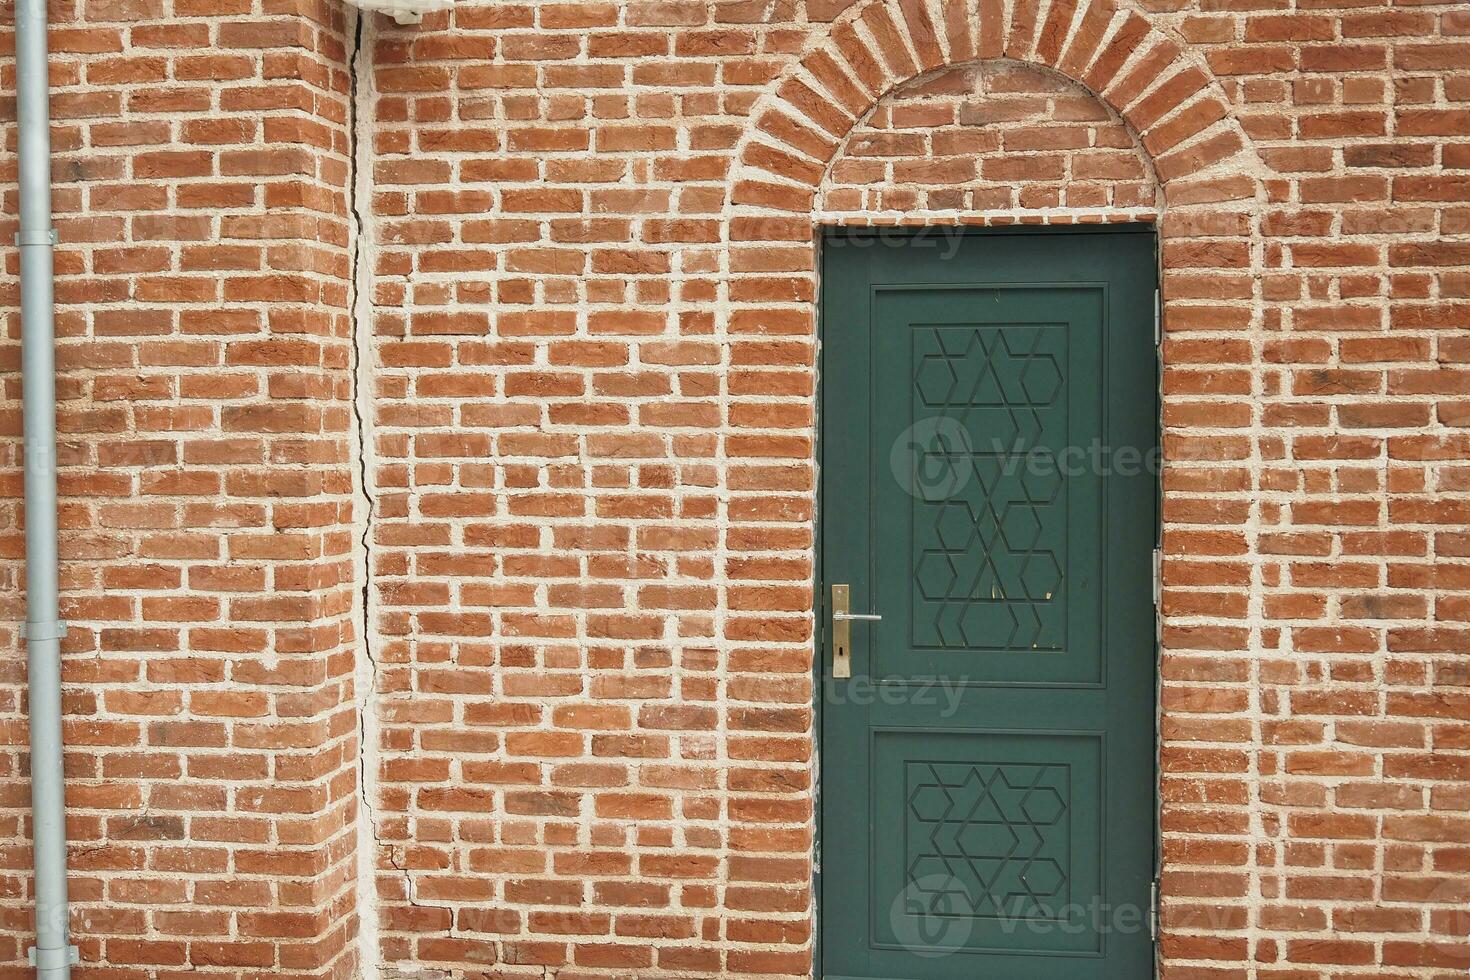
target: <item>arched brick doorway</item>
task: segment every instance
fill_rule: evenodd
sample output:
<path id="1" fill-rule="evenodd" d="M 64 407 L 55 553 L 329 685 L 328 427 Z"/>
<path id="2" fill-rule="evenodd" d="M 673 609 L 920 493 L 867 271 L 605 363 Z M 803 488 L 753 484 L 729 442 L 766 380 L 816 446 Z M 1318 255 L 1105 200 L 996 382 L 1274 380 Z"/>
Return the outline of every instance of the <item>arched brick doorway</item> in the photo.
<path id="1" fill-rule="evenodd" d="M 1245 378 L 1260 367 L 1263 169 L 1210 72 L 1137 14 L 1104 4 L 1018 4 L 1007 21 L 999 5 L 944 3 L 942 23 L 934 23 L 923 5 L 870 2 L 852 7 L 755 108 L 726 211 L 728 254 L 722 327 L 732 369 L 726 450 L 732 481 L 725 493 L 733 524 L 794 524 L 789 542 L 810 542 L 816 481 L 811 398 L 816 389 L 816 229 L 823 224 L 984 224 L 1158 220 L 1168 351 L 1188 362 L 1195 344 L 1212 344 L 1215 330 L 1230 329 Z M 876 179 L 869 150 L 902 128 L 891 124 L 915 92 L 931 105 L 947 85 L 995 105 L 994 85 L 1009 80 L 1095 107 L 1098 126 L 1086 135 L 1087 149 L 1114 142 L 1137 165 L 1085 192 L 1087 204 L 1065 198 L 1077 180 L 1025 181 L 1026 170 L 1007 170 L 1003 119 L 989 182 L 985 181 L 985 144 L 938 158 L 964 161 L 948 171 L 933 152 L 949 125 L 945 118 L 910 120 L 917 149 L 890 153 Z M 1184 403 L 1212 381 L 1165 372 L 1164 577 L 1191 543 L 1216 532 L 1197 528 L 1197 508 L 1216 507 L 1222 531 L 1254 549 L 1255 530 L 1236 507 L 1195 495 L 1232 485 L 1239 471 L 1236 448 L 1219 454 L 1187 429 L 1198 407 Z M 1209 773 L 1213 757 L 1170 745 L 1173 736 L 1191 737 L 1191 718 L 1170 716 L 1171 684 L 1199 675 L 1197 653 L 1247 641 L 1245 635 L 1167 622 L 1162 645 L 1164 900 L 1192 895 L 1188 863 L 1168 863 L 1196 827 L 1188 805 L 1201 788 L 1190 775 Z M 736 533 L 720 559 L 733 574 L 724 622 L 726 644 L 753 639 L 788 648 L 792 660 L 811 666 L 813 617 L 801 608 L 774 609 L 759 599 L 765 581 L 741 581 L 740 570 L 770 559 L 770 536 Z M 744 491 L 777 475 L 784 499 L 759 503 Z M 1032 112 L 1049 114 L 1035 140 L 1064 140 L 1053 102 Z M 1234 436 L 1248 456 L 1259 442 L 1258 419 L 1247 419 Z M 813 552 L 801 545 L 782 552 L 781 560 L 813 571 Z M 731 835 L 764 846 L 766 815 Z M 863 181 L 890 183 L 901 170 L 911 176 L 906 187 L 877 191 Z M 793 792 L 790 812 L 810 811 L 810 794 Z M 810 774 L 811 759 L 792 757 L 791 769 Z M 743 411 L 747 397 L 767 403 L 761 411 Z M 1066 158 L 1061 176 L 1072 177 L 1075 158 Z M 1258 602 L 1251 580 L 1242 601 Z"/>

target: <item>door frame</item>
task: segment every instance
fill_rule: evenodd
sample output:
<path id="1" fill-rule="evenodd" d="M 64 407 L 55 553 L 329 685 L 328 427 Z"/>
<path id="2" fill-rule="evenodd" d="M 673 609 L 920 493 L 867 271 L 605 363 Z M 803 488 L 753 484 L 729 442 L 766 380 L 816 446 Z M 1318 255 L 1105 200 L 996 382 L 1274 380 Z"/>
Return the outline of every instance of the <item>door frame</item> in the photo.
<path id="1" fill-rule="evenodd" d="M 1084 235 L 1114 233 L 1149 234 L 1154 243 L 1155 381 L 1156 391 L 1155 436 L 1159 451 L 1159 465 L 1154 482 L 1158 500 L 1153 546 L 1154 592 L 1154 800 L 1153 804 L 1154 888 L 1151 928 L 1155 952 L 1153 977 L 1159 976 L 1161 926 L 1158 885 L 1163 869 L 1162 825 L 1162 618 L 1160 561 L 1162 554 L 1163 506 L 1163 422 L 1162 285 L 1163 267 L 1157 222 L 1131 221 L 1099 224 L 974 226 L 950 225 L 855 227 L 831 224 L 814 226 L 814 293 L 816 349 L 813 426 L 813 458 L 815 466 L 813 489 L 813 655 L 812 659 L 814 760 L 813 765 L 812 978 L 823 980 L 822 920 L 823 768 L 825 749 L 823 742 L 824 662 L 827 646 L 827 625 L 822 614 L 826 582 L 824 565 L 822 498 L 824 462 L 823 418 L 826 344 L 822 285 L 826 242 L 837 235 L 910 238 L 934 229 L 948 235 L 1002 236 L 1015 235 Z"/>

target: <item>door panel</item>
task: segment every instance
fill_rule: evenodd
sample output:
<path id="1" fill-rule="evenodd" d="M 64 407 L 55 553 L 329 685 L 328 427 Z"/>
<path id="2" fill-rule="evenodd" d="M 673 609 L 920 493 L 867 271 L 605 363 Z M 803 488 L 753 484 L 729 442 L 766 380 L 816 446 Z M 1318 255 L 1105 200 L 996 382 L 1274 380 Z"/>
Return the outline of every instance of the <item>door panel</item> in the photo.
<path id="1" fill-rule="evenodd" d="M 852 233 L 824 242 L 822 308 L 822 621 L 830 626 L 830 584 L 850 584 L 853 610 L 880 612 L 882 621 L 852 623 L 852 679 L 834 678 L 830 643 L 821 652 L 822 973 L 828 977 L 961 980 L 1050 978 L 1128 980 L 1152 975 L 1153 951 L 1146 918 L 1154 863 L 1154 641 L 1150 562 L 1157 526 L 1155 476 L 1145 462 L 1156 443 L 1157 396 L 1152 330 L 1154 243 L 1149 231 L 973 232 L 939 242 Z"/>
<path id="2" fill-rule="evenodd" d="M 1082 897 L 1097 893 L 1101 884 L 1097 838 L 1101 801 L 1102 735 L 1095 732 L 965 731 L 951 730 L 878 729 L 874 734 L 872 763 L 878 800 L 902 801 L 900 806 L 879 804 L 873 808 L 875 839 L 886 844 L 874 850 L 874 881 L 900 884 L 905 900 L 876 919 L 875 944 L 902 952 L 905 942 L 928 935 L 943 941 L 930 948 L 1052 953 L 1097 951 L 1096 936 L 1066 910 Z"/>
<path id="3" fill-rule="evenodd" d="M 1086 474 L 1063 480 L 1050 463 L 1068 445 L 1086 446 L 1101 439 L 1101 390 L 1092 368 L 1100 361 L 1102 288 L 948 288 L 874 287 L 872 340 L 875 361 L 912 382 L 875 384 L 874 441 L 892 449 L 873 486 L 876 513 L 907 515 L 907 525 L 882 521 L 872 529 L 880 552 L 895 554 L 911 547 L 910 561 L 880 564 L 875 587 L 886 599 L 884 634 L 905 637 L 904 643 L 873 648 L 872 676 L 970 676 L 982 682 L 1100 682 L 1101 542 L 1095 533 L 1100 518 L 1101 480 Z"/>

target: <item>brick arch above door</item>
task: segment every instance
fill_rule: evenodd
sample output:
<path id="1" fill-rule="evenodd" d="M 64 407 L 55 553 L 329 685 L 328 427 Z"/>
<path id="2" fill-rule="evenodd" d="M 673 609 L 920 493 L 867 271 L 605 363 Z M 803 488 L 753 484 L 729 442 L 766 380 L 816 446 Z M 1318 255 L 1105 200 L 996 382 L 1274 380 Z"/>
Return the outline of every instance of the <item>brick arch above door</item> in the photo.
<path id="1" fill-rule="evenodd" d="M 820 224 L 939 223 L 972 214 L 984 214 L 990 224 L 1004 220 L 1034 220 L 1037 214 L 1048 223 L 1156 221 L 1162 197 L 1150 159 L 1121 118 L 1082 86 L 1050 69 L 1006 59 L 967 62 L 931 72 L 889 92 L 848 132 L 818 191 L 815 210 Z"/>
<path id="2" fill-rule="evenodd" d="M 846 135 L 885 95 L 925 75 L 971 61 L 1005 58 L 1049 68 L 1087 88 L 1121 117 L 1150 156 L 1170 207 L 1263 200 L 1263 167 L 1250 140 L 1233 117 L 1219 83 L 1202 60 L 1139 13 L 1100 0 L 940 0 L 941 21 L 936 23 L 925 3 L 868 0 L 847 10 L 818 43 L 776 81 L 752 112 L 727 205 L 732 220 L 756 212 L 811 212 L 816 192 Z"/>

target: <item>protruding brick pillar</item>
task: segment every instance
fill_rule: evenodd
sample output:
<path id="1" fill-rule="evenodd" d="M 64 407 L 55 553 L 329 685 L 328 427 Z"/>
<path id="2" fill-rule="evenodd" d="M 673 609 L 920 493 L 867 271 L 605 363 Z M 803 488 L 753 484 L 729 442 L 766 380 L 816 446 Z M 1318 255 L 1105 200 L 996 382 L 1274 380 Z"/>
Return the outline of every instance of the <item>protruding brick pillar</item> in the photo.
<path id="1" fill-rule="evenodd" d="M 343 8 L 333 0 L 253 3 L 189 0 L 73 0 L 51 4 L 55 127 L 63 567 L 68 795 L 74 931 L 85 965 L 131 976 L 195 972 L 313 977 L 353 973 L 356 720 L 352 690 L 351 460 L 347 76 Z M 4 669 L 0 832 L 11 840 L 0 861 L 0 958 L 20 971 L 30 934 L 22 652 L 12 630 Z M 7 502 L 1 509 L 5 620 L 21 618 L 18 378 L 5 378 Z M 19 344 L 14 252 L 6 254 L 7 328 L 0 359 L 13 373 Z"/>

